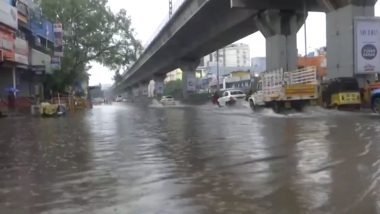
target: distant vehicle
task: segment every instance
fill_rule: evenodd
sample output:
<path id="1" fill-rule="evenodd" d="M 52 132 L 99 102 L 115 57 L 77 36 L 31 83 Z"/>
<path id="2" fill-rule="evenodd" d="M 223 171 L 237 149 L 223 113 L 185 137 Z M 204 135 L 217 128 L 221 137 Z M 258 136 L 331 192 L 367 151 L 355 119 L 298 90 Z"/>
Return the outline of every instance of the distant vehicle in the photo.
<path id="1" fill-rule="evenodd" d="M 249 102 L 252 109 L 255 110 L 259 107 L 271 107 L 276 113 L 280 113 L 284 109 L 290 109 L 292 108 L 296 110 L 301 111 L 303 107 L 309 104 L 316 104 L 318 97 L 318 90 L 317 71 L 316 67 L 307 67 L 305 68 L 293 71 L 288 71 L 284 72 L 283 69 L 279 69 L 271 71 L 266 71 L 261 74 L 257 84 L 256 92 L 249 98 Z"/>
<path id="2" fill-rule="evenodd" d="M 223 92 L 221 96 L 218 100 L 218 104 L 221 106 L 233 105 L 240 101 L 244 101 L 246 97 L 246 95 L 243 91 L 239 90 L 227 90 Z"/>
<path id="3" fill-rule="evenodd" d="M 374 112 L 380 114 L 380 84 L 378 83 L 370 86 L 371 90 L 371 106 Z"/>
<path id="4" fill-rule="evenodd" d="M 118 95 L 115 100 L 115 102 L 122 102 L 123 98 L 121 95 Z"/>
<path id="5" fill-rule="evenodd" d="M 336 78 L 328 80 L 322 84 L 322 103 L 325 108 L 336 108 L 338 109 L 346 107 L 351 107 L 356 109 L 360 109 L 361 104 L 361 100 L 360 91 L 358 83 L 356 79 L 352 77 L 344 77 L 340 78 Z"/>
<path id="6" fill-rule="evenodd" d="M 100 104 L 104 103 L 104 98 L 93 98 L 92 101 L 93 104 Z"/>
<path id="7" fill-rule="evenodd" d="M 161 104 L 165 106 L 170 105 L 176 105 L 174 98 L 171 96 L 163 96 L 160 101 Z"/>

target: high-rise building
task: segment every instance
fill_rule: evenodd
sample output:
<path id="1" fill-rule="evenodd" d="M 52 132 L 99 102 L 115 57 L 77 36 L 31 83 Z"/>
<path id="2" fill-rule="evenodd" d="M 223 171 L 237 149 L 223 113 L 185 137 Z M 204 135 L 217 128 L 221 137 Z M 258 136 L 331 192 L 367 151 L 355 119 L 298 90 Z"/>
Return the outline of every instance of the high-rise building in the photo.
<path id="1" fill-rule="evenodd" d="M 217 65 L 219 64 L 219 75 L 224 76 L 228 75 L 234 71 L 249 71 L 251 63 L 250 58 L 250 49 L 249 45 L 241 43 L 232 44 L 225 47 L 204 57 L 201 63 L 203 65 L 202 68 L 208 76 L 213 76 L 217 75 L 218 67 Z M 217 59 L 219 55 L 219 60 Z"/>

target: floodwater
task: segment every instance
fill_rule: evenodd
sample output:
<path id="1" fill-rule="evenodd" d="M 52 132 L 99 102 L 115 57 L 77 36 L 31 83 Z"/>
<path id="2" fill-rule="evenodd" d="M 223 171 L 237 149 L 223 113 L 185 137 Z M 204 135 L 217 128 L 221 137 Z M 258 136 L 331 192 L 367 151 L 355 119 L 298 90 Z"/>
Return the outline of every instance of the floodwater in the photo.
<path id="1" fill-rule="evenodd" d="M 176 214 L 251 213 L 267 214 L 328 213 L 380 213 L 380 117 L 367 113 L 350 113 L 324 110 L 317 108 L 307 109 L 305 113 L 291 113 L 287 115 L 276 115 L 270 109 L 254 114 L 248 107 L 234 108 L 218 108 L 211 105 L 199 106 L 182 106 L 164 108 L 156 105 L 143 107 L 136 104 L 116 104 L 108 106 L 98 106 L 89 111 L 73 113 L 64 118 L 49 119 L 22 117 L 0 119 L 0 214 L 57 214 L 86 213 L 155 214 Z"/>

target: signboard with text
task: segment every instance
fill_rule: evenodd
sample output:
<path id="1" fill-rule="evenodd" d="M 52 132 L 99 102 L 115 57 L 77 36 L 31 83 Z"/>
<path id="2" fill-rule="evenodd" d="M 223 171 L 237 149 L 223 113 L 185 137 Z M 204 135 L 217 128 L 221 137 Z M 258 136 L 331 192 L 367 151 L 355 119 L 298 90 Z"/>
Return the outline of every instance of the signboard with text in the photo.
<path id="1" fill-rule="evenodd" d="M 54 56 L 61 57 L 63 57 L 63 31 L 62 24 L 60 23 L 55 23 L 54 26 L 54 38 L 55 36 L 54 45 Z"/>
<path id="2" fill-rule="evenodd" d="M 186 77 L 187 87 L 187 91 L 192 92 L 196 91 L 196 78 L 195 73 L 190 72 L 186 72 Z"/>
<path id="3" fill-rule="evenodd" d="M 53 56 L 51 59 L 51 65 L 52 69 L 57 70 L 61 69 L 61 59 L 62 58 L 58 57 Z"/>
<path id="4" fill-rule="evenodd" d="M 53 24 L 47 20 L 43 19 L 33 18 L 35 19 L 31 19 L 30 22 L 31 29 L 34 35 L 39 36 L 52 42 L 54 42 L 54 35 Z"/>
<path id="5" fill-rule="evenodd" d="M 0 50 L 2 50 L 2 52 L 4 60 L 10 61 L 14 61 L 15 57 L 15 50 L 14 46 L 15 46 L 14 32 L 11 31 L 2 27 L 0 27 Z"/>
<path id="6" fill-rule="evenodd" d="M 354 34 L 355 40 L 355 74 L 371 74 L 380 73 L 380 19 L 373 17 L 356 17 L 355 20 Z"/>

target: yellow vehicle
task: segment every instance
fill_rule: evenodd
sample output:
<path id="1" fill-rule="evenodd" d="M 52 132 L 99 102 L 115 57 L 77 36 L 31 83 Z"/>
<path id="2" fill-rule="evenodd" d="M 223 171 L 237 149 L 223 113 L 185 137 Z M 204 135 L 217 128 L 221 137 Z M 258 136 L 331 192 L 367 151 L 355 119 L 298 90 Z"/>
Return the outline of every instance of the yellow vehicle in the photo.
<path id="1" fill-rule="evenodd" d="M 347 107 L 351 107 L 355 109 L 360 109 L 361 104 L 361 100 L 360 91 L 358 83 L 355 78 L 343 77 L 345 78 L 339 78 L 331 79 L 323 83 L 322 88 L 322 100 L 324 108 L 335 108 L 339 109 Z"/>

